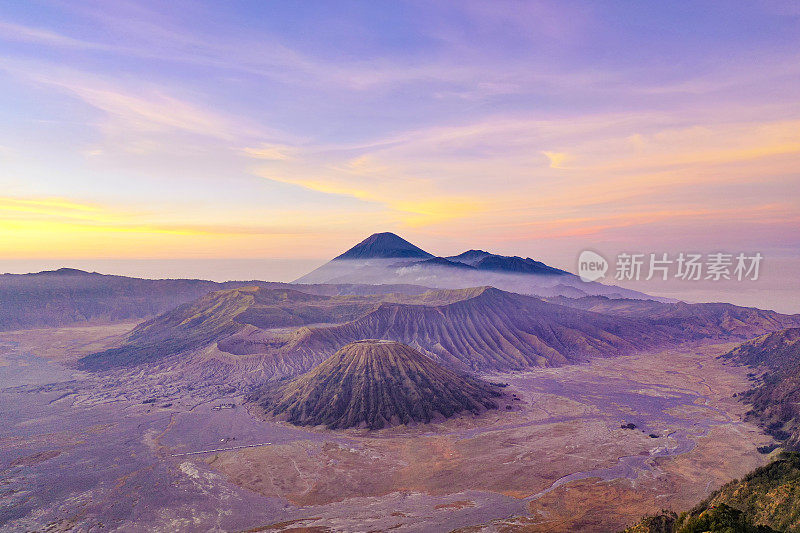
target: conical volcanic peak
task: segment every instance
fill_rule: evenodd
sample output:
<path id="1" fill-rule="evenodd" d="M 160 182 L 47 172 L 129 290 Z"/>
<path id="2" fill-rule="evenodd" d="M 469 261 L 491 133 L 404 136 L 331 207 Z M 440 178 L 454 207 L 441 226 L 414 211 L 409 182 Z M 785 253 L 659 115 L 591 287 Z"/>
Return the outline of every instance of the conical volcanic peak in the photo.
<path id="1" fill-rule="evenodd" d="M 407 345 L 398 342 L 375 340 L 364 340 L 348 344 L 307 374 L 273 390 L 251 398 L 267 412 L 297 425 L 325 425 L 331 429 L 358 427 L 377 429 L 398 424 L 424 423 L 466 412 L 477 414 L 497 407 L 496 399 L 501 395 L 497 387 L 482 380 L 447 369 Z"/>
<path id="2" fill-rule="evenodd" d="M 377 233 L 372 235 L 334 259 L 337 260 L 372 259 L 383 258 L 430 258 L 434 256 L 391 232 L 385 232 L 383 233 Z"/>

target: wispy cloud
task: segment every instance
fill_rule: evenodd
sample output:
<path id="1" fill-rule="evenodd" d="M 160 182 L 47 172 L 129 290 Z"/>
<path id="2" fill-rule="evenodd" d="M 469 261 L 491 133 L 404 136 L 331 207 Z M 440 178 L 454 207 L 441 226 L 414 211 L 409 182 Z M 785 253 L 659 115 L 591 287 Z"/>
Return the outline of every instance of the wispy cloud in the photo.
<path id="1" fill-rule="evenodd" d="M 510 3 L 409 3 L 390 25 L 368 3 L 330 23 L 300 4 L 195 7 L 189 18 L 169 3 L 91 1 L 56 5 L 51 19 L 0 20 L 0 39 L 4 44 L 2 95 L 31 106 L 23 91 L 35 91 L 36 112 L 49 128 L 6 131 L 3 141 L 15 155 L 15 188 L 22 196 L 0 201 L 3 223 L 38 225 L 55 224 L 72 232 L 147 235 L 218 239 L 245 251 L 261 246 L 271 230 L 299 226 L 359 234 L 365 229 L 403 228 L 451 236 L 466 231 L 491 243 L 505 239 L 614 238 L 693 219 L 730 228 L 729 239 L 739 236 L 744 212 L 783 228 L 797 213 L 797 169 L 800 162 L 797 62 L 795 35 L 772 24 L 779 37 L 745 35 L 761 7 L 720 8 L 720 21 L 704 20 L 714 31 L 651 38 L 652 21 L 643 12 L 676 16 L 668 4 L 630 8 L 623 25 L 614 9 L 552 2 Z M 80 185 L 73 198 L 117 197 L 115 207 L 41 197 L 42 189 L 69 196 Z M 210 200 L 201 210 L 191 203 L 195 193 Z M 161 207 L 139 213 L 145 198 Z M 46 167 L 55 145 L 61 159 Z M 113 177 L 121 192 L 100 180 Z M 93 196 L 95 185 L 103 187 L 106 196 Z M 244 216 L 241 203 L 256 206 Z M 304 31 L 285 30 L 294 23 Z M 136 201 L 125 196 L 135 189 Z"/>
<path id="2" fill-rule="evenodd" d="M 252 235 L 282 233 L 295 233 L 295 229 L 288 230 L 279 224 L 269 225 L 231 224 L 164 223 L 156 224 L 141 221 L 144 219 L 152 219 L 158 216 L 151 211 L 136 210 L 59 197 L 7 197 L 0 197 L 0 221 L 18 226 L 29 224 L 47 224 L 54 228 L 80 228 L 87 230 L 150 233 L 200 234 L 213 235 Z"/>
<path id="3" fill-rule="evenodd" d="M 214 137 L 231 141 L 241 131 L 241 125 L 233 123 L 230 119 L 210 110 L 208 106 L 199 106 L 169 95 L 159 88 L 148 84 L 126 83 L 124 87 L 120 87 L 118 82 L 111 82 L 95 76 L 71 70 L 46 68 L 42 65 L 30 65 L 22 69 L 18 64 L 14 71 L 36 83 L 62 90 L 79 98 L 87 104 L 105 113 L 110 118 L 109 126 L 145 132 L 172 130 L 181 131 L 197 135 Z"/>
<path id="4" fill-rule="evenodd" d="M 434 98 L 462 99 L 468 101 L 532 92 L 555 92 L 587 87 L 612 86 L 618 91 L 625 87 L 625 78 L 610 71 L 532 68 L 525 60 L 515 65 L 499 64 L 491 57 L 483 58 L 472 45 L 457 54 L 473 58 L 467 62 L 451 56 L 408 59 L 369 58 L 357 57 L 344 61 L 326 61 L 301 52 L 263 34 L 235 34 L 224 40 L 201 34 L 170 19 L 160 12 L 138 5 L 122 3 L 113 14 L 102 6 L 70 6 L 75 10 L 93 18 L 112 35 L 121 34 L 128 36 L 126 44 L 120 44 L 118 40 L 78 38 L 45 28 L 0 21 L 0 39 L 33 43 L 57 49 L 69 48 L 108 53 L 122 56 L 203 66 L 220 71 L 236 71 L 307 89 L 322 87 L 368 92 L 417 84 L 431 86 Z M 564 37 L 574 33 L 575 21 L 565 24 L 564 12 L 558 18 L 551 8 L 533 5 L 525 7 L 526 17 L 499 15 L 498 10 L 464 4 L 476 23 L 498 29 L 495 24 L 531 24 L 533 20 L 546 35 Z M 439 35 L 440 28 L 430 28 L 436 38 L 450 40 L 455 38 Z M 462 35 L 459 47 L 467 46 L 468 38 Z M 653 91 L 665 91 L 661 86 L 653 86 Z M 676 86 L 674 90 L 684 91 L 684 87 Z M 543 20 L 541 13 L 548 13 Z"/>
<path id="5" fill-rule="evenodd" d="M 2 21 L 0 21 L 0 38 L 6 40 L 27 42 L 47 45 L 57 47 L 81 48 L 86 49 L 101 49 L 106 48 L 102 45 L 69 37 L 50 30 L 18 24 Z"/>
<path id="6" fill-rule="evenodd" d="M 280 145 L 265 143 L 261 143 L 260 145 L 253 147 L 246 147 L 242 149 L 243 153 L 252 158 L 258 159 L 284 161 L 294 159 L 292 154 L 296 151 L 293 147 L 286 145 Z"/>
<path id="7" fill-rule="evenodd" d="M 5 211 L 12 211 L 25 213 L 60 216 L 84 218 L 89 214 L 100 212 L 102 210 L 99 206 L 92 204 L 78 202 L 63 198 L 53 197 L 31 198 L 0 197 L 0 212 Z"/>
<path id="8" fill-rule="evenodd" d="M 542 151 L 542 154 L 548 158 L 550 162 L 550 168 L 563 168 L 564 163 L 568 160 L 569 157 L 567 153 L 562 152 L 546 151 Z"/>
<path id="9" fill-rule="evenodd" d="M 150 82 L 108 77 L 45 62 L 22 60 L 0 59 L 0 68 L 40 91 L 55 93 L 75 99 L 94 111 L 84 115 L 85 127 L 100 134 L 99 143 L 76 146 L 76 151 L 90 157 L 107 156 L 122 154 L 143 156 L 156 153 L 177 155 L 188 154 L 236 152 L 236 145 L 271 138 L 285 138 L 296 142 L 298 137 L 255 122 L 250 119 L 221 111 L 194 95 L 193 101 L 176 93 L 175 89 Z M 279 156 L 279 145 L 273 145 L 271 153 L 266 152 L 266 143 L 245 150 L 249 156 Z M 64 146 L 68 146 L 72 139 L 65 139 Z"/>
<path id="10" fill-rule="evenodd" d="M 356 157 L 348 146 L 335 150 L 296 146 L 296 160 L 254 170 L 259 176 L 326 194 L 351 197 L 386 206 L 402 224 L 417 226 L 440 226 L 456 220 L 485 224 L 494 217 L 504 217 L 512 224 L 523 223 L 556 225 L 566 229 L 574 224 L 576 212 L 583 210 L 597 231 L 624 226 L 607 224 L 607 219 L 626 220 L 625 226 L 655 224 L 661 219 L 643 216 L 655 202 L 661 206 L 658 212 L 737 219 L 737 209 L 687 208 L 687 186 L 724 198 L 732 184 L 758 183 L 770 175 L 777 183 L 760 193 L 746 197 L 751 210 L 773 202 L 776 187 L 789 188 L 800 153 L 800 120 L 730 121 L 722 109 L 714 116 L 697 117 L 688 109 L 685 114 L 669 116 L 649 113 L 638 115 L 604 115 L 544 120 L 500 117 L 467 125 L 412 131 L 357 150 Z M 570 153 L 543 149 L 553 146 L 570 146 Z"/>

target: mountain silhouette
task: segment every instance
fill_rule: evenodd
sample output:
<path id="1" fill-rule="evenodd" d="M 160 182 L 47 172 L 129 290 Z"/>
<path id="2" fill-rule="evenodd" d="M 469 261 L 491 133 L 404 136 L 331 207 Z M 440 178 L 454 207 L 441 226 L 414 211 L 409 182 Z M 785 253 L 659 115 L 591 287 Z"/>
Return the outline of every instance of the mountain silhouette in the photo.
<path id="1" fill-rule="evenodd" d="M 435 256 L 392 233 L 376 233 L 337 257 L 294 281 L 298 284 L 409 284 L 442 289 L 457 289 L 481 286 L 492 286 L 508 291 L 544 297 L 562 296 L 577 297 L 592 295 L 601 295 L 618 298 L 632 298 L 666 300 L 628 289 L 595 282 L 584 282 L 578 276 L 528 257 L 506 256 L 474 249 L 449 257 Z"/>
<path id="2" fill-rule="evenodd" d="M 335 260 L 369 259 L 384 258 L 430 258 L 434 256 L 393 233 L 389 232 L 373 234 L 361 242 L 335 258 Z"/>

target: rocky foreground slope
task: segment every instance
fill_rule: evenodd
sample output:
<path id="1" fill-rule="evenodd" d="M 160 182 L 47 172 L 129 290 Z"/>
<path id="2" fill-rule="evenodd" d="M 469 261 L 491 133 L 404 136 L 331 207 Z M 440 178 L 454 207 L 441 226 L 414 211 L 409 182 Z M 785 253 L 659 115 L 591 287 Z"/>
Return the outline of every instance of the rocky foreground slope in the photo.
<path id="1" fill-rule="evenodd" d="M 498 407 L 496 400 L 501 394 L 498 387 L 480 379 L 452 371 L 436 363 L 412 348 L 401 343 L 376 340 L 362 340 L 345 346 L 310 372 L 287 383 L 269 386 L 249 399 L 265 412 L 297 425 L 324 425 L 332 429 L 359 427 L 377 429 L 398 424 L 426 423 L 465 412 L 475 414 Z"/>
<path id="2" fill-rule="evenodd" d="M 752 472 L 740 480 L 735 480 L 725 485 L 691 510 L 680 515 L 668 512 L 659 515 L 646 517 L 638 524 L 626 529 L 624 533 L 767 533 L 775 531 L 792 532 L 800 530 L 800 453 L 783 453 L 773 462 Z"/>
<path id="3" fill-rule="evenodd" d="M 748 365 L 764 373 L 752 389 L 741 394 L 741 399 L 752 405 L 752 410 L 748 412 L 748 418 L 756 421 L 777 439 L 783 441 L 784 447 L 796 450 L 800 449 L 800 328 L 789 328 L 762 336 L 747 342 L 743 343 L 722 357 L 738 364 Z"/>

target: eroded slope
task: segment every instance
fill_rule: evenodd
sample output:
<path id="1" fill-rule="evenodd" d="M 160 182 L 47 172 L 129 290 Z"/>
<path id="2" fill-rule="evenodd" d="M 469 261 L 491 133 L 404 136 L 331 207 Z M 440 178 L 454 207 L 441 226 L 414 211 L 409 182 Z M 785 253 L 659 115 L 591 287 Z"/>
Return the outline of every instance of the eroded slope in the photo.
<path id="1" fill-rule="evenodd" d="M 653 347 L 670 338 L 670 334 L 652 328 L 640 321 L 577 310 L 545 302 L 533 297 L 509 293 L 493 288 L 472 290 L 471 297 L 443 305 L 410 305 L 386 303 L 360 318 L 342 325 L 320 328 L 301 328 L 282 350 L 298 357 L 329 355 L 345 344 L 359 339 L 370 338 L 398 341 L 422 350 L 449 366 L 483 371 L 500 370 L 519 370 L 584 361 L 595 356 L 617 355 Z"/>
<path id="2" fill-rule="evenodd" d="M 789 328 L 762 336 L 742 344 L 722 357 L 737 363 L 752 366 L 766 371 L 756 386 L 740 395 L 742 399 L 752 405 L 752 410 L 747 414 L 750 418 L 758 421 L 771 434 L 778 439 L 784 441 L 785 446 L 792 449 L 800 449 L 800 328 Z"/>
<path id="3" fill-rule="evenodd" d="M 266 411 L 297 425 L 324 425 L 332 429 L 364 426 L 370 429 L 378 429 L 395 424 L 426 423 L 439 418 L 448 418 L 462 412 L 478 413 L 497 407 L 496 398 L 500 396 L 499 388 L 479 379 L 446 369 L 412 348 L 401 343 L 375 340 L 363 340 L 346 345 L 335 354 L 308 373 L 280 386 L 273 386 L 250 398 Z"/>

